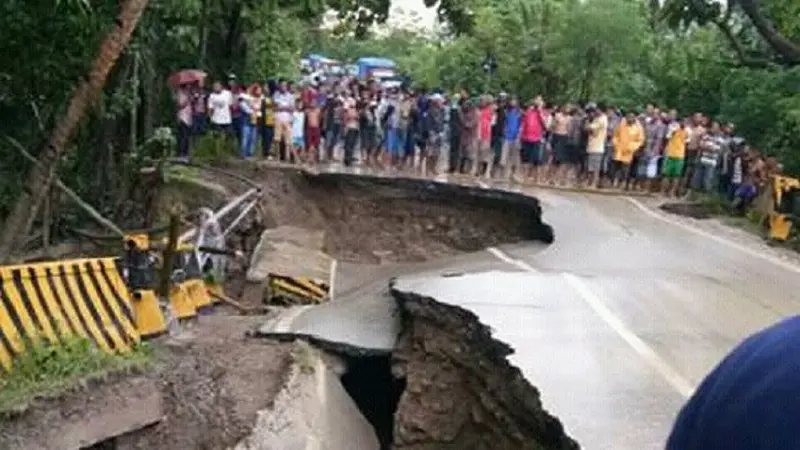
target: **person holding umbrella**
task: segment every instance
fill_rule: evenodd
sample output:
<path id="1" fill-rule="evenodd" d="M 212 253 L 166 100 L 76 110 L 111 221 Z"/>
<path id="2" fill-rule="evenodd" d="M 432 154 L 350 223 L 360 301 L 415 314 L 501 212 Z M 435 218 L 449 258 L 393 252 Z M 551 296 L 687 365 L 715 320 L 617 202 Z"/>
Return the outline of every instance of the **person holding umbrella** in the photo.
<path id="1" fill-rule="evenodd" d="M 168 80 L 169 85 L 172 86 L 175 91 L 174 99 L 176 107 L 176 117 L 177 121 L 176 128 L 177 158 L 188 161 L 190 153 L 192 129 L 194 121 L 194 107 L 196 102 L 192 95 L 192 86 L 202 86 L 206 76 L 205 72 L 194 70 L 185 70 L 172 74 Z"/>

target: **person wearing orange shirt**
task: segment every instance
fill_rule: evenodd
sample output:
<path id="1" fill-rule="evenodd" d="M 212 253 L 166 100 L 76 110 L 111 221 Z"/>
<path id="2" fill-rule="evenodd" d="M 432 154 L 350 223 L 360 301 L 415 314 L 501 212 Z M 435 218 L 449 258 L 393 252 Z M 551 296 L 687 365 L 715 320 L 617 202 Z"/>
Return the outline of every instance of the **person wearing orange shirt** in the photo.
<path id="1" fill-rule="evenodd" d="M 625 116 L 625 120 L 621 121 L 614 131 L 613 140 L 614 153 L 613 156 L 612 179 L 612 187 L 618 188 L 629 176 L 631 164 L 635 154 L 641 149 L 645 141 L 645 134 L 642 126 L 637 119 L 634 111 L 628 111 Z"/>

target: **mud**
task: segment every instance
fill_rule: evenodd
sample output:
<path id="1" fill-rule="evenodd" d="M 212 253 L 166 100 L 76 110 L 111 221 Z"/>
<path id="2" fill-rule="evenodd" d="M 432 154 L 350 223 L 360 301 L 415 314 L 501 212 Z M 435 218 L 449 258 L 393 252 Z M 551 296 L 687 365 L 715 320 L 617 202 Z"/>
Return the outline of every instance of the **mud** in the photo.
<path id="1" fill-rule="evenodd" d="M 184 449 L 213 450 L 230 448 L 250 433 L 259 411 L 270 406 L 286 381 L 291 363 L 291 345 L 247 337 L 247 332 L 263 321 L 263 317 L 203 316 L 192 326 L 177 337 L 164 338 L 158 342 L 154 367 L 134 377 L 114 377 L 90 386 L 79 387 L 57 398 L 39 401 L 24 413 L 12 418 L 0 419 L 0 448 L 77 450 L 70 436 L 54 436 L 52 431 L 71 421 L 96 416 L 98 411 L 105 413 L 86 424 L 82 435 L 94 436 L 127 413 L 133 399 L 156 395 L 159 399 L 159 420 L 156 424 L 112 438 L 107 445 L 116 450 Z M 4 445 L 16 443 L 24 432 L 25 446 Z"/>
<path id="2" fill-rule="evenodd" d="M 709 219 L 720 214 L 716 207 L 707 203 L 693 202 L 671 202 L 660 205 L 660 209 L 666 212 L 677 215 L 697 219 Z"/>
<path id="3" fill-rule="evenodd" d="M 394 419 L 393 450 L 488 450 L 493 449 L 570 450 L 579 448 L 578 444 L 566 434 L 560 421 L 545 410 L 541 401 L 539 391 L 526 380 L 518 369 L 505 360 L 514 351 L 508 345 L 492 338 L 490 329 L 481 323 L 473 313 L 461 308 L 444 304 L 431 298 L 394 290 L 393 294 L 402 312 L 403 331 L 392 355 L 394 375 L 405 380 L 406 387 L 400 399 Z"/>

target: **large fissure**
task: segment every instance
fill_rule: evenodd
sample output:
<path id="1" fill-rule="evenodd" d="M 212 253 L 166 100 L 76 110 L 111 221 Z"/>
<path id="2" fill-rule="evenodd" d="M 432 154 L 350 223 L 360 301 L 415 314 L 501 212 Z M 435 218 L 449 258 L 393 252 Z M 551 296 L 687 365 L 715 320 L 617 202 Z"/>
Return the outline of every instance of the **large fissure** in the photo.
<path id="1" fill-rule="evenodd" d="M 405 379 L 393 377 L 391 366 L 391 355 L 381 355 L 354 357 L 345 357 L 347 371 L 341 378 L 342 384 L 361 412 L 367 420 L 374 428 L 382 450 L 388 450 L 392 448 L 395 423 L 395 416 L 400 398 L 405 388 Z"/>

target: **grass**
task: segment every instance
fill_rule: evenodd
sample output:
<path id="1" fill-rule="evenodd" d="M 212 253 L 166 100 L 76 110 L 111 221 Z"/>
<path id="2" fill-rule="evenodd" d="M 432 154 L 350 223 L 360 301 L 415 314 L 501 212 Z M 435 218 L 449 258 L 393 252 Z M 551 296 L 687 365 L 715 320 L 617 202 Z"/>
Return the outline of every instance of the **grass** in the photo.
<path id="1" fill-rule="evenodd" d="M 22 355 L 15 359 L 11 371 L 0 374 L 0 417 L 24 410 L 31 401 L 37 398 L 54 398 L 90 379 L 101 379 L 109 375 L 146 368 L 152 360 L 153 348 L 146 343 L 140 344 L 127 354 L 109 354 L 99 349 L 89 340 L 82 338 L 70 338 L 55 344 L 43 343 L 34 345 Z"/>

